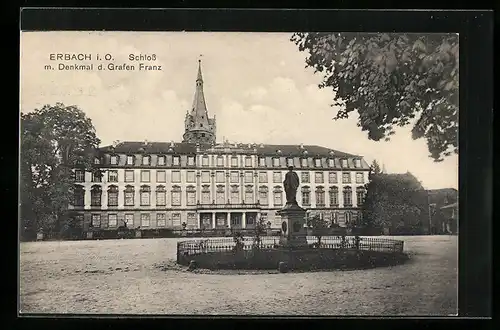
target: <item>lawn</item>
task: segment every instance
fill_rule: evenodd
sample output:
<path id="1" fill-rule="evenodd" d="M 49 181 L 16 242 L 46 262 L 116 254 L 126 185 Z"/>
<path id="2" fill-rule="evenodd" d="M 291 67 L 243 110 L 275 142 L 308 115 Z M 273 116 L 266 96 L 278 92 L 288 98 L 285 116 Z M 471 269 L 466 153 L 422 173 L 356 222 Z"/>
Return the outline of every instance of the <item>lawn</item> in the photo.
<path id="1" fill-rule="evenodd" d="M 389 237 L 405 240 L 405 249 L 411 256 L 410 262 L 398 266 L 363 270 L 279 274 L 275 272 L 251 274 L 242 272 L 208 273 L 191 273 L 175 264 L 177 239 L 143 239 L 121 240 L 47 242 L 20 243 L 20 313 L 95 313 L 118 314 L 203 314 L 240 315 L 244 314 L 275 315 L 448 315 L 457 313 L 458 236 L 410 236 L 405 237 Z"/>

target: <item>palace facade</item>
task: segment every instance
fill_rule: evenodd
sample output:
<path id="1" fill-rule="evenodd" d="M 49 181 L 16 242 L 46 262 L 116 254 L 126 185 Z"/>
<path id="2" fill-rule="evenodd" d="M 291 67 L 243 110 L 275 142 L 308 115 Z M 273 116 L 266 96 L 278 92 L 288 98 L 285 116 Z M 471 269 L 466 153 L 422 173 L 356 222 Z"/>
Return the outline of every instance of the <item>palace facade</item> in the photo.
<path id="1" fill-rule="evenodd" d="M 78 223 L 82 224 L 84 232 L 99 229 L 114 229 L 125 225 L 129 228 L 142 229 L 170 228 L 175 229 L 253 228 L 260 217 L 273 228 L 279 228 L 281 224 L 280 216 L 276 213 L 286 204 L 283 182 L 288 166 L 293 166 L 301 180 L 296 201 L 312 215 L 317 214 L 342 227 L 359 218 L 361 205 L 365 194 L 365 185 L 368 181 L 369 167 L 362 157 L 314 145 L 280 145 L 216 142 L 216 118 L 209 118 L 203 91 L 203 81 L 200 64 L 196 81 L 196 90 L 193 104 L 185 119 L 185 131 L 182 142 L 119 142 L 100 148 L 94 162 L 99 171 L 92 173 L 75 169 L 75 191 L 73 203 L 70 207 Z"/>

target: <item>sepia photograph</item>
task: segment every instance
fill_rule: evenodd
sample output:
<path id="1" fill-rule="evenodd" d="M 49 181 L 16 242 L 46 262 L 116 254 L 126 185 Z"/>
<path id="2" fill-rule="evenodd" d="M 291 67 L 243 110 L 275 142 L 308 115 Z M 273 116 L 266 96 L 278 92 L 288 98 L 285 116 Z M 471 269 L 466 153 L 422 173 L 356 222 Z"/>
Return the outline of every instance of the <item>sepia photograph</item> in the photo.
<path id="1" fill-rule="evenodd" d="M 297 316 L 456 316 L 458 312 L 458 220 L 459 39 L 458 33 L 253 32 L 22 31 L 20 39 L 19 188 L 19 314 Z"/>

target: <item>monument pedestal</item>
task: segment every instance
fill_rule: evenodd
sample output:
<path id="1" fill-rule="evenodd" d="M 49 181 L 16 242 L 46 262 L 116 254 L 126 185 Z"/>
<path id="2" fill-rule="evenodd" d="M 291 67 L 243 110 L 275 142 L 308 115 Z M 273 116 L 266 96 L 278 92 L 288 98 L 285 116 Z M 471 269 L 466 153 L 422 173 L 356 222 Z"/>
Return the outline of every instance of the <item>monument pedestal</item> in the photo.
<path id="1" fill-rule="evenodd" d="M 306 247 L 308 244 L 306 238 L 307 234 L 305 226 L 306 222 L 306 210 L 302 208 L 297 204 L 291 203 L 287 203 L 284 208 L 278 211 L 278 213 L 281 217 L 282 221 L 280 243 L 281 246 L 286 247 Z"/>

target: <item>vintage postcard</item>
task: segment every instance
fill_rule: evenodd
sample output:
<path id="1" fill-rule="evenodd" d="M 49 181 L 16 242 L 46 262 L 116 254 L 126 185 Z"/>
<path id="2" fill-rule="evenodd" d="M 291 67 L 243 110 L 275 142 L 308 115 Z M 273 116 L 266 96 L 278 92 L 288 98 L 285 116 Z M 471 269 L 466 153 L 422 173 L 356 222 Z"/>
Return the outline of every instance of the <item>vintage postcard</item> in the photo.
<path id="1" fill-rule="evenodd" d="M 458 120 L 459 42 L 456 34 L 354 33 L 121 32 L 21 32 L 20 145 L 20 313 L 167 315 L 446 316 L 458 314 Z"/>

